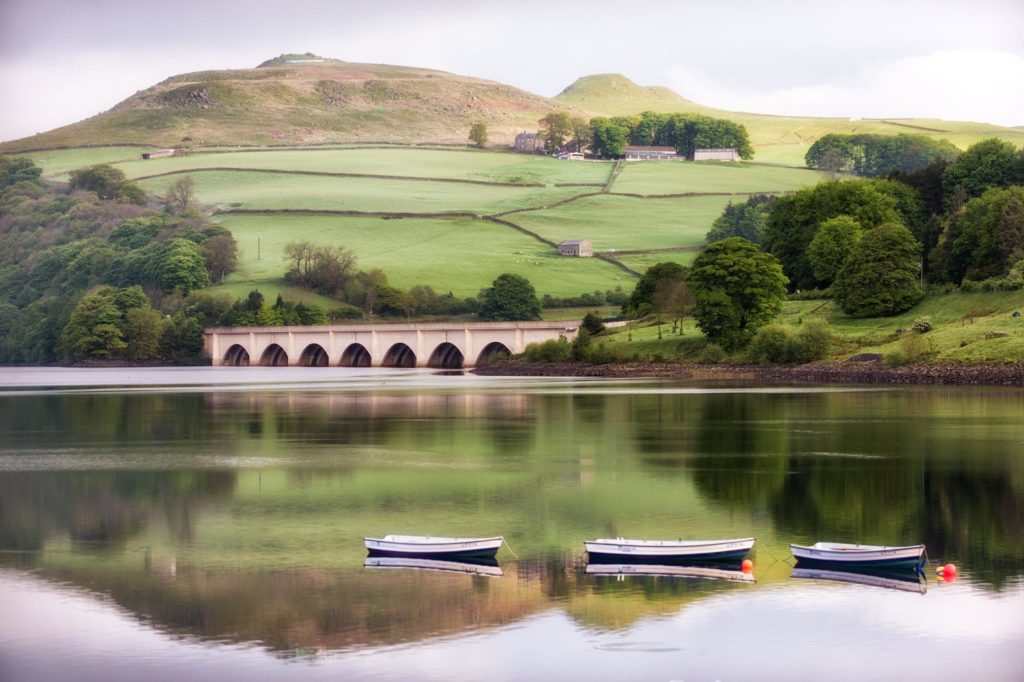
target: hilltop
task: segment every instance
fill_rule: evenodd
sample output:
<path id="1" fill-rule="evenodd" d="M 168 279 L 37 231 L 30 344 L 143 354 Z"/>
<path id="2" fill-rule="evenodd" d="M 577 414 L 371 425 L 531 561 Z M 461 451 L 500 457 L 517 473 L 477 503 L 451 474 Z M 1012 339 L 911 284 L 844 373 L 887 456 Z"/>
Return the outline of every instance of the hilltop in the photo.
<path id="1" fill-rule="evenodd" d="M 307 53 L 281 55 L 250 69 L 200 71 L 173 76 L 122 101 L 108 111 L 64 127 L 0 145 L 0 150 L 9 152 L 66 147 L 120 144 L 205 147 L 260 145 L 306 145 L 353 142 L 464 144 L 471 124 L 479 120 L 488 123 L 491 145 L 509 144 L 517 131 L 536 129 L 538 119 L 553 110 L 565 110 L 579 117 L 629 115 L 646 111 L 699 113 L 733 120 L 747 127 L 759 161 L 802 166 L 804 153 L 815 140 L 828 133 L 918 133 L 949 140 L 963 149 L 982 138 L 996 136 L 1024 145 L 1024 128 L 1010 128 L 981 123 L 918 119 L 862 119 L 799 117 L 728 111 L 696 103 L 666 87 L 638 85 L 622 74 L 599 74 L 582 77 L 551 99 L 503 83 L 426 68 L 348 62 Z"/>
<path id="2" fill-rule="evenodd" d="M 108 111 L 65 127 L 0 145 L 2 151 L 126 143 L 164 146 L 269 145 L 303 145 L 330 142 L 435 142 L 464 143 L 472 121 L 487 120 L 495 140 L 508 139 L 522 128 L 534 128 L 538 119 L 558 106 L 555 102 L 508 85 L 431 69 L 387 65 L 353 63 L 306 54 L 279 56 L 250 69 L 200 71 L 173 76 L 122 101 Z"/>

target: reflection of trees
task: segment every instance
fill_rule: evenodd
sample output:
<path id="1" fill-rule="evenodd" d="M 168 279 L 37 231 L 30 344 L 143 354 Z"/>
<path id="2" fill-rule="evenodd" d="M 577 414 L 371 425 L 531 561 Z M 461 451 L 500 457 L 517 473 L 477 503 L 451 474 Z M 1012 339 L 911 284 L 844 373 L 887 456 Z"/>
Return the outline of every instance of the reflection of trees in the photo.
<path id="1" fill-rule="evenodd" d="M 176 471 L 172 472 L 11 472 L 0 475 L 0 549 L 40 550 L 50 537 L 66 537 L 82 549 L 111 549 L 123 546 L 125 542 L 156 521 L 164 524 L 174 537 L 184 540 L 191 539 L 197 511 L 194 507 L 230 496 L 235 484 L 235 473 L 228 471 Z"/>
<path id="2" fill-rule="evenodd" d="M 722 505 L 751 512 L 770 511 L 777 533 L 799 539 L 831 539 L 874 543 L 925 542 L 934 557 L 958 557 L 969 564 L 977 577 L 998 584 L 1024 567 L 1024 492 L 1012 485 L 1014 460 L 1008 456 L 1005 439 L 979 437 L 973 429 L 985 432 L 988 402 L 977 408 L 970 394 L 923 392 L 875 394 L 829 393 L 779 397 L 771 400 L 755 395 L 712 396 L 705 400 L 697 439 L 700 455 L 693 459 L 694 479 L 702 494 Z M 936 416 L 955 409 L 965 425 L 949 424 L 949 433 L 936 434 Z M 1000 426 L 1005 416 L 993 416 Z"/>

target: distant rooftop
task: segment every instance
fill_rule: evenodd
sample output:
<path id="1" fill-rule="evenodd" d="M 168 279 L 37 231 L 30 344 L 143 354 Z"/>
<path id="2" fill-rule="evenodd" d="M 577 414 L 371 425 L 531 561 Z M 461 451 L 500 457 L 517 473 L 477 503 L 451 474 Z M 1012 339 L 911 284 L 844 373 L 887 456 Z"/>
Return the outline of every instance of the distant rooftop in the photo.
<path id="1" fill-rule="evenodd" d="M 625 146 L 625 151 L 642 152 L 657 152 L 676 153 L 677 150 L 671 146 L 655 146 L 633 145 Z"/>

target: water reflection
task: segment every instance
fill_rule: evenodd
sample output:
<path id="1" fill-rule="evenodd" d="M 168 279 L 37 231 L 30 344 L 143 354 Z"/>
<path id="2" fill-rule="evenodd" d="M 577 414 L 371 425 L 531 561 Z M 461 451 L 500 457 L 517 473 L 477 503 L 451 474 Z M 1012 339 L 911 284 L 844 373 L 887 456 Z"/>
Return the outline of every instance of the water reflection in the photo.
<path id="1" fill-rule="evenodd" d="M 1021 600 L 1024 555 L 1024 392 L 916 389 L 886 391 L 660 392 L 655 385 L 634 391 L 593 384 L 521 387 L 444 377 L 428 390 L 401 384 L 366 388 L 138 393 L 48 393 L 0 397 L 0 560 L 7 566 L 102 595 L 160 631 L 215 642 L 256 642 L 284 658 L 304 650 L 345 651 L 430 641 L 440 636 L 486 632 L 558 613 L 583 631 L 634 633 L 651 620 L 699 611 L 734 595 L 778 588 L 793 595 L 800 609 L 816 610 L 798 597 L 818 585 L 839 586 L 844 576 L 790 574 L 786 544 L 821 539 L 882 544 L 926 543 L 931 557 L 960 564 L 965 577 L 943 590 Z M 699 538 L 756 536 L 756 586 L 739 570 L 704 576 L 624 566 L 590 569 L 582 560 L 582 540 L 596 536 Z M 515 551 L 500 554 L 501 566 L 365 566 L 361 537 L 395 532 L 457 536 L 501 532 Z M 892 592 L 923 587 L 846 578 L 843 589 Z M 794 615 L 793 607 L 776 606 L 775 617 Z"/>

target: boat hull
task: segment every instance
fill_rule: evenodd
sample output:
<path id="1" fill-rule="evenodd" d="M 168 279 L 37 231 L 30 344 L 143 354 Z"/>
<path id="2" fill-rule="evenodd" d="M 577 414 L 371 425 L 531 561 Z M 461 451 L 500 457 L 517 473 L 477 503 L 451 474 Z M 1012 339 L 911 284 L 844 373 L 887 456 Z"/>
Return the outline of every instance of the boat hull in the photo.
<path id="1" fill-rule="evenodd" d="M 925 550 L 924 546 L 870 548 L 837 550 L 833 549 L 791 545 L 791 551 L 799 567 L 829 567 L 859 570 L 921 570 L 925 561 Z"/>
<path id="2" fill-rule="evenodd" d="M 494 559 L 503 542 L 502 537 L 481 539 L 463 539 L 440 542 L 416 542 L 371 538 L 364 539 L 364 545 L 370 557 L 400 557 L 430 559 Z"/>
<path id="3" fill-rule="evenodd" d="M 753 547 L 754 538 L 701 543 L 645 542 L 588 541 L 584 543 L 590 563 L 659 564 L 718 563 L 737 562 L 746 556 Z"/>

